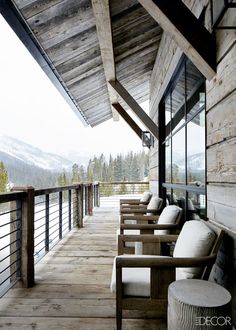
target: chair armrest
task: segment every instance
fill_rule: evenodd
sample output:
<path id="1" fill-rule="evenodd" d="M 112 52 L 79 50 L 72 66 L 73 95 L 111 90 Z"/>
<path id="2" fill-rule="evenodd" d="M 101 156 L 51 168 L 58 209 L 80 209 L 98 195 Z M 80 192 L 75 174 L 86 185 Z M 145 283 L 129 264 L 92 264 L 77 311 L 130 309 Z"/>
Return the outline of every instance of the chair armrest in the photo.
<path id="1" fill-rule="evenodd" d="M 134 213 L 141 214 L 145 214 L 147 213 L 147 209 L 146 209 L 142 207 L 142 208 L 135 207 L 133 208 L 121 208 L 120 213 L 123 214 L 136 214 Z"/>
<path id="2" fill-rule="evenodd" d="M 128 204 L 122 204 L 120 208 L 121 210 L 132 209 L 147 209 L 147 205 L 143 204 L 139 202 L 140 203 Z"/>
<path id="3" fill-rule="evenodd" d="M 165 257 L 155 256 L 137 256 L 139 255 L 133 256 L 116 256 L 116 268 L 124 268 L 122 267 L 131 268 L 173 268 L 182 267 L 180 268 L 189 267 L 193 267 L 206 266 L 215 262 L 216 254 L 204 257 L 186 258 Z"/>
<path id="4" fill-rule="evenodd" d="M 169 230 L 173 229 L 178 228 L 178 224 L 121 224 L 120 227 L 120 229 L 125 230 L 135 230 L 133 229 L 140 230 Z"/>
<path id="5" fill-rule="evenodd" d="M 121 223 L 124 220 L 130 220 L 147 221 L 151 220 L 154 221 L 158 221 L 159 217 L 159 215 L 137 215 L 139 214 L 135 215 L 127 215 L 123 214 L 125 215 L 121 215 Z"/>
<path id="6" fill-rule="evenodd" d="M 172 242 L 176 242 L 178 235 L 155 235 L 145 234 L 141 234 L 139 235 L 118 235 L 118 240 L 125 242 L 136 242 L 149 243 Z"/>
<path id="7" fill-rule="evenodd" d="M 125 204 L 139 204 L 140 203 L 140 199 L 120 199 L 120 205 Z"/>

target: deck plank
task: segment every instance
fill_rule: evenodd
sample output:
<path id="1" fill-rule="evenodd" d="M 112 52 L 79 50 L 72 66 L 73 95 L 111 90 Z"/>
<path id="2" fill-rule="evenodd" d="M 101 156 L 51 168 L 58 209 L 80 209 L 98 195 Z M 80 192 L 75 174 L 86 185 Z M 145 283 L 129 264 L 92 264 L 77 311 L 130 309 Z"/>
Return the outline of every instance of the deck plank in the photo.
<path id="1" fill-rule="evenodd" d="M 74 229 L 42 259 L 36 264 L 36 284 L 33 288 L 27 289 L 22 288 L 18 285 L 12 289 L 1 299 L 0 310 L 0 329 L 13 330 L 25 330 L 32 329 L 43 330 L 47 329 L 54 330 L 88 330 L 109 330 L 116 329 L 115 308 L 115 296 L 110 291 L 110 283 L 113 259 L 117 253 L 116 230 L 118 219 L 118 213 L 110 207 L 96 209 L 93 216 L 87 217 L 82 229 Z M 166 321 L 161 319 L 154 319 L 151 314 L 132 311 L 124 316 L 123 329 L 135 330 L 144 329 L 166 329 Z"/>

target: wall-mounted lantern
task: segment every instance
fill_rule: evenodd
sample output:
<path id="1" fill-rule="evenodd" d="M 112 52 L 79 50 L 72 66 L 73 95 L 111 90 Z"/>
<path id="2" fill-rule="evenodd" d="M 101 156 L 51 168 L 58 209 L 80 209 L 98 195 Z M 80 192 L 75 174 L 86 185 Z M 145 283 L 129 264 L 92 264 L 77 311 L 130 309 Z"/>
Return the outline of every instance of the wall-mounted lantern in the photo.
<path id="1" fill-rule="evenodd" d="M 147 147 L 149 148 L 154 146 L 154 138 L 152 134 L 148 131 L 143 131 L 142 134 L 142 145 L 143 147 Z"/>
<path id="2" fill-rule="evenodd" d="M 219 29 L 236 29 L 236 25 L 232 26 L 228 25 L 229 26 L 219 25 L 220 22 L 227 10 L 231 9 L 234 10 L 236 9 L 236 0 L 210 0 L 211 4 L 211 16 L 212 28 Z"/>

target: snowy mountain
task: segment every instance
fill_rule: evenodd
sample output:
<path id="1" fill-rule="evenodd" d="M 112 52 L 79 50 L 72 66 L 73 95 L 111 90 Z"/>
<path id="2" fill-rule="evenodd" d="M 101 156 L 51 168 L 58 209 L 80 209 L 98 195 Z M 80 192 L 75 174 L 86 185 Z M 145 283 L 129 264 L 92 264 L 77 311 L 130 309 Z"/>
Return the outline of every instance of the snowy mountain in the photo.
<path id="1" fill-rule="evenodd" d="M 188 167 L 197 171 L 201 171 L 205 169 L 205 154 L 203 153 L 195 153 L 197 154 L 189 155 L 187 160 L 188 164 Z M 178 166 L 180 171 L 185 169 L 185 158 L 179 153 L 174 152 L 174 160 Z"/>
<path id="2" fill-rule="evenodd" d="M 74 162 L 55 154 L 45 152 L 35 147 L 17 139 L 8 136 L 0 135 L 0 146 L 1 158 L 7 158 L 15 159 L 15 161 L 19 161 L 24 163 L 28 165 L 35 166 L 47 170 L 56 171 L 60 171 L 64 169 L 71 169 L 72 163 Z M 1 160 L 5 163 L 4 159 L 0 159 Z"/>

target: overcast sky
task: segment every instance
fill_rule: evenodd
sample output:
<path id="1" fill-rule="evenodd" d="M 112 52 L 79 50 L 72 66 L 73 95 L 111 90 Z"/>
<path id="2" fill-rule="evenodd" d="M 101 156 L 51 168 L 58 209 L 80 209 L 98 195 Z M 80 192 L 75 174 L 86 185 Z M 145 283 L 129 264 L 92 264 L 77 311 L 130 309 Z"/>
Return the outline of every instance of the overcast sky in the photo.
<path id="1" fill-rule="evenodd" d="M 103 153 L 107 154 L 111 152 L 112 154 L 125 153 L 131 150 L 135 151 L 139 151 L 143 150 L 140 139 L 136 135 L 122 119 L 118 122 L 114 122 L 112 119 L 94 128 L 89 127 L 85 128 L 78 118 L 49 80 L 41 69 L 5 21 L 0 14 L 0 37 L 1 41 L 0 64 L 0 108 L 1 116 L 0 133 L 17 138 L 42 149 L 49 152 L 58 153 L 65 155 L 71 152 L 78 152 L 87 155 L 91 155 Z M 142 106 L 147 110 L 149 102 L 145 102 Z"/>

